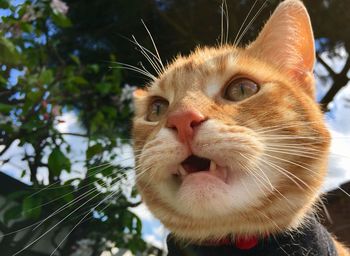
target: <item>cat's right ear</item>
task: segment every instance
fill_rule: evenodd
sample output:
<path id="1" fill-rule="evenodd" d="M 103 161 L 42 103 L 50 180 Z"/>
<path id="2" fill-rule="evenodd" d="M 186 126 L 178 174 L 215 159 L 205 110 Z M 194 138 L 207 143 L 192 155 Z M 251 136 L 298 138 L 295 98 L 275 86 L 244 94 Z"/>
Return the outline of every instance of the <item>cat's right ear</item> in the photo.
<path id="1" fill-rule="evenodd" d="M 278 6 L 260 33 L 258 37 L 247 49 L 253 52 L 254 55 L 275 66 L 291 78 L 292 80 L 297 81 L 302 85 L 308 94 L 312 95 L 314 88 L 313 68 L 315 61 L 315 50 L 313 33 L 309 16 L 305 7 L 300 0 L 285 0 Z"/>

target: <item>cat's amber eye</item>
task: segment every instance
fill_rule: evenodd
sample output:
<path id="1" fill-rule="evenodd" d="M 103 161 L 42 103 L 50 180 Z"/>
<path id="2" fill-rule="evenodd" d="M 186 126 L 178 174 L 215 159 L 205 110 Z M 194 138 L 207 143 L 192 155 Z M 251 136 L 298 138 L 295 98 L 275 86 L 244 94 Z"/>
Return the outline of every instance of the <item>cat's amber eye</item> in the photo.
<path id="1" fill-rule="evenodd" d="M 146 118 L 146 120 L 152 122 L 156 122 L 160 120 L 162 116 L 166 113 L 169 104 L 167 100 L 159 98 L 157 98 L 150 104 Z"/>
<path id="2" fill-rule="evenodd" d="M 229 82 L 224 93 L 224 98 L 231 101 L 241 101 L 257 93 L 259 89 L 259 86 L 253 81 L 246 78 L 239 78 L 233 80 Z"/>

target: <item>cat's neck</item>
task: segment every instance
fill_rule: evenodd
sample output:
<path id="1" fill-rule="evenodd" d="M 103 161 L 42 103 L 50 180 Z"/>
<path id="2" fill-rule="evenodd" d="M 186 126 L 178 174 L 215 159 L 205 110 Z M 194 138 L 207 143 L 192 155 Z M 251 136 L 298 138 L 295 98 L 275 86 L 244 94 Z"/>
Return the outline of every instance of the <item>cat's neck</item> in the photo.
<path id="1" fill-rule="evenodd" d="M 170 234 L 167 240 L 168 249 L 169 253 L 168 256 L 182 255 L 201 256 L 218 255 L 257 256 L 304 255 L 307 251 L 310 255 L 317 256 L 337 256 L 337 255 L 334 243 L 330 236 L 321 224 L 314 219 L 309 221 L 308 225 L 298 230 L 287 232 L 277 235 L 269 235 L 260 238 L 254 237 L 237 238 L 233 240 L 229 239 L 224 239 L 214 242 L 208 243 L 206 242 L 199 245 L 178 241 Z"/>

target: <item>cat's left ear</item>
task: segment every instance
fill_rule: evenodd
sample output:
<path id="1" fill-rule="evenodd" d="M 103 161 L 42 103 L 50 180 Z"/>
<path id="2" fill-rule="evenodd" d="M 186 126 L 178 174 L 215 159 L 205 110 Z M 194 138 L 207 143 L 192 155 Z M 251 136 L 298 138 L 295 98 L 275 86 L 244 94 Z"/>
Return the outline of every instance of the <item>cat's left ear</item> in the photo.
<path id="1" fill-rule="evenodd" d="M 309 94 L 313 96 L 314 92 L 314 84 L 313 69 L 315 61 L 315 52 L 314 39 L 310 19 L 307 11 L 302 2 L 298 0 L 286 0 L 279 5 L 266 24 L 256 40 L 252 44 L 248 46 L 248 49 L 253 51 L 254 54 L 266 61 L 271 63 L 281 70 L 285 72 L 295 80 L 299 82 Z"/>

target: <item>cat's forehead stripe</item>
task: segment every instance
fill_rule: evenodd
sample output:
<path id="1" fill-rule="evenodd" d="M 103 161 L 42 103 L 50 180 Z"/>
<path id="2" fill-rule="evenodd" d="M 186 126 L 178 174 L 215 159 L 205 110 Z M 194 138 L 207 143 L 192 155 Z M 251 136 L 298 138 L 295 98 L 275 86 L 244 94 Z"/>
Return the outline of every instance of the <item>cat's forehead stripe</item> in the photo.
<path id="1" fill-rule="evenodd" d="M 183 57 L 171 64 L 168 71 L 153 87 L 158 87 L 158 91 L 168 94 L 169 92 L 181 87 L 187 88 L 191 87 L 198 82 L 198 86 L 202 86 L 204 92 L 210 97 L 214 96 L 219 92 L 222 82 L 220 79 L 212 79 L 212 76 L 222 75 L 226 73 L 227 69 L 231 69 L 237 57 L 235 48 L 226 49 L 219 52 L 212 48 L 206 48 L 196 52 L 186 58 Z M 209 78 L 211 82 L 207 82 Z"/>

